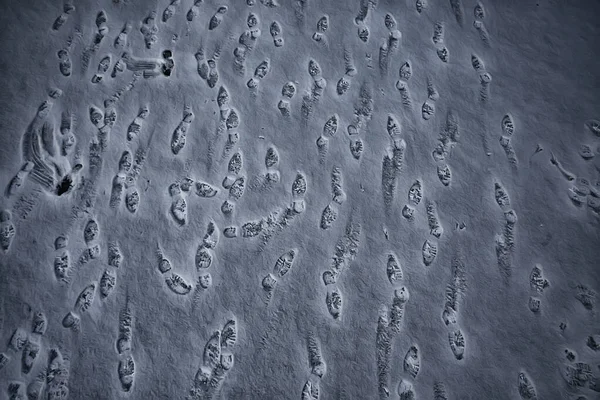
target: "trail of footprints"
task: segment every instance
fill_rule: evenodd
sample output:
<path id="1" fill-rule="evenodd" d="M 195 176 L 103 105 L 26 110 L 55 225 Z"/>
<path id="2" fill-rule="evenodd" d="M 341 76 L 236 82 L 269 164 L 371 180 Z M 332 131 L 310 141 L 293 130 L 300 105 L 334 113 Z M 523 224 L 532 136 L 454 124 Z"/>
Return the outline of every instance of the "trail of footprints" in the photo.
<path id="1" fill-rule="evenodd" d="M 289 81 L 284 83 L 282 87 L 281 93 L 282 99 L 278 102 L 277 107 L 281 114 L 285 117 L 289 117 L 291 114 L 291 101 L 294 97 L 297 91 L 296 83 Z"/>
<path id="2" fill-rule="evenodd" d="M 600 390 L 600 378 L 598 374 L 590 363 L 580 359 L 580 355 L 568 347 L 564 349 L 562 362 L 559 367 L 561 377 L 563 378 L 568 391 L 579 398 L 587 399 L 586 394 L 595 397 Z M 526 375 L 523 377 L 519 376 L 519 392 L 524 399 L 529 394 L 530 398 L 537 398 L 537 392 L 535 384 L 532 382 L 530 377 Z M 585 341 L 586 346 L 583 350 L 593 358 L 600 349 L 599 342 L 600 337 L 597 335 L 589 335 Z M 524 383 L 520 383 L 523 379 Z"/>
<path id="3" fill-rule="evenodd" d="M 214 331 L 205 344 L 202 356 L 202 363 L 197 372 L 194 379 L 193 386 L 186 398 L 188 400 L 208 400 L 219 397 L 220 392 L 228 374 L 234 366 L 234 355 L 233 350 L 236 344 L 238 335 L 238 325 L 237 318 L 233 317 L 225 322 L 222 329 Z"/>
<path id="4" fill-rule="evenodd" d="M 295 248 L 291 248 L 279 256 L 276 261 L 272 273 L 268 273 L 262 280 L 262 286 L 265 293 L 265 302 L 268 304 L 271 300 L 274 294 L 275 289 L 279 280 L 282 280 L 287 273 L 291 270 L 298 254 L 299 250 Z"/>
<path id="5" fill-rule="evenodd" d="M 130 301 L 129 295 L 127 292 L 125 304 L 120 311 L 118 321 L 118 336 L 116 342 L 116 349 L 118 354 L 117 373 L 122 392 L 128 393 L 132 391 L 135 382 L 136 368 L 136 364 L 133 355 L 133 337 L 135 317 Z"/>
<path id="6" fill-rule="evenodd" d="M 195 256 L 195 264 L 198 274 L 195 292 L 194 293 L 194 303 L 199 302 L 202 292 L 209 289 L 212 285 L 212 275 L 207 271 L 214 263 L 216 257 L 215 252 L 220 236 L 218 228 L 214 221 L 209 221 L 206 232 L 201 242 L 198 246 Z M 161 272 L 163 272 L 165 268 L 161 268 Z"/>
<path id="7" fill-rule="evenodd" d="M 92 43 L 85 48 L 82 54 L 82 58 L 81 62 L 82 72 L 86 72 L 90 64 L 92 58 L 96 53 L 99 49 L 104 39 L 109 33 L 108 22 L 108 18 L 107 14 L 105 10 L 101 10 L 96 14 L 95 21 L 95 25 L 97 29 L 93 37 Z"/>
<path id="8" fill-rule="evenodd" d="M 328 118 L 324 124 L 322 132 L 317 139 L 316 143 L 319 159 L 319 164 L 324 165 L 328 157 L 329 149 L 330 145 L 329 143 L 331 138 L 335 136 L 337 132 L 339 124 L 339 118 L 338 114 L 333 114 Z"/>
<path id="9" fill-rule="evenodd" d="M 364 142 L 360 136 L 361 132 L 366 128 L 367 123 L 372 119 L 374 103 L 372 85 L 368 82 L 363 82 L 360 87 L 359 96 L 354 105 L 354 119 L 347 127 L 347 133 L 350 139 L 349 149 L 352 156 L 355 160 L 359 161 L 364 151 Z"/>
<path id="10" fill-rule="evenodd" d="M 73 14 L 76 10 L 74 4 L 70 1 L 64 1 L 61 14 L 55 19 L 52 25 L 52 29 L 56 31 L 60 29 L 68 22 L 69 16 Z"/>
<path id="11" fill-rule="evenodd" d="M 190 294 L 192 290 L 192 286 L 190 283 L 174 270 L 171 261 L 165 255 L 162 249 L 158 246 L 156 253 L 158 264 L 158 271 L 165 276 L 164 281 L 167 288 L 174 294 L 184 296 Z"/>
<path id="12" fill-rule="evenodd" d="M 426 207 L 426 215 L 429 229 L 430 237 L 426 239 L 422 247 L 422 261 L 425 266 L 431 266 L 435 260 L 438 254 L 438 242 L 444 231 L 439 220 L 437 208 L 437 204 L 431 200 L 427 200 L 425 205 Z"/>
<path id="13" fill-rule="evenodd" d="M 389 32 L 388 37 L 383 39 L 379 48 L 379 69 L 382 76 L 386 76 L 389 66 L 390 60 L 398 50 L 402 34 L 397 28 L 397 22 L 394 16 L 390 13 L 386 13 L 384 20 L 384 24 Z"/>
<path id="14" fill-rule="evenodd" d="M 109 21 L 106 9 L 96 12 L 91 42 L 81 50 L 81 72 L 73 69 L 74 49 L 83 39 L 80 28 L 74 27 L 56 56 L 61 80 L 85 74 L 88 84 L 105 85 L 129 72 L 132 82 L 98 105 L 89 104 L 87 117 L 82 119 L 63 109 L 57 135 L 51 111 L 62 95 L 61 89 L 51 88 L 23 135 L 22 163 L 5 189 L 5 198 L 14 202 L 12 211 L 7 207 L 0 212 L 0 244 L 3 254 L 12 253 L 12 243 L 17 233 L 14 214 L 24 219 L 36 204 L 40 192 L 77 199 L 70 229 L 77 228 L 81 214 L 86 213 L 83 229 L 83 246 L 78 258 L 72 259 L 79 243 L 69 243 L 70 230 L 55 237 L 52 267 L 56 283 L 70 284 L 80 267 L 95 260 L 106 264 L 97 278 L 83 285 L 61 323 L 63 327 L 79 333 L 98 296 L 102 302 L 113 296 L 124 260 L 121 244 L 113 238 L 101 238 L 100 223 L 94 212 L 103 162 L 118 115 L 117 107 L 124 94 L 133 89 L 138 78 L 172 77 L 176 59 L 171 49 L 158 49 L 163 28 L 181 12 L 187 23 L 183 36 L 190 36 L 193 27 L 205 22 L 207 31 L 221 32 L 228 25 L 229 6 L 223 4 L 206 11 L 202 0 L 195 0 L 186 11 L 180 0 L 169 0 L 160 11 L 152 10 L 136 22 L 125 21 L 108 44 Z M 195 306 L 213 284 L 211 270 L 217 266 L 217 246 L 221 238 L 258 238 L 259 252 L 306 210 L 307 174 L 298 168 L 291 183 L 290 200 L 256 220 L 238 221 L 235 211 L 247 188 L 264 194 L 282 182 L 280 155 L 275 142 L 266 147 L 264 170 L 249 182 L 244 152 L 239 146 L 241 117 L 220 74 L 219 59 L 228 39 L 217 41 L 211 56 L 202 40 L 194 55 L 198 77 L 217 95 L 218 128 L 209 141 L 209 177 L 182 176 L 169 185 L 169 217 L 180 229 L 188 225 L 190 192 L 195 193 L 196 201 L 219 207 L 226 224 L 220 228 L 211 218 L 194 254 L 196 277 L 185 277 L 157 244 L 157 268 L 166 288 L 177 296 L 190 296 Z M 70 360 L 57 349 L 50 347 L 47 367 L 36 376 L 36 364 L 48 322 L 43 311 L 33 314 L 31 334 L 21 327 L 14 331 L 5 352 L 0 353 L 0 370 L 21 352 L 21 369 L 29 384 L 17 380 L 7 383 L 8 398 L 68 398 Z M 246 14 L 245 25 L 232 51 L 232 72 L 243 79 L 252 99 L 261 97 L 261 88 L 280 64 L 274 55 L 289 39 L 281 22 L 274 20 L 262 22 L 259 10 Z M 111 183 L 108 205 L 115 213 L 124 208 L 132 217 L 138 213 L 142 201 L 139 180 L 155 132 L 149 104 L 141 104 L 124 130 L 125 142 Z M 389 251 L 385 275 L 393 289 L 391 304 L 380 309 L 375 338 L 379 398 L 391 397 L 393 340 L 403 329 L 402 322 L 409 297 L 399 256 Z M 216 399 L 232 366 L 237 333 L 237 320 L 234 316 L 208 338 L 188 399 Z M 325 305 L 333 321 L 343 321 L 342 275 L 355 261 L 365 229 L 351 210 L 344 231 L 335 246 L 330 267 L 321 276 L 327 290 Z M 361 0 L 354 22 L 357 44 L 366 49 L 367 69 L 373 69 L 373 57 L 368 48 L 378 45 L 378 73 L 384 77 L 398 54 L 402 34 L 392 12 L 382 13 L 386 36 L 377 44 L 369 42 L 376 0 Z M 466 342 L 459 311 L 466 289 L 465 262 L 460 254 L 452 258 L 442 315 L 448 334 L 448 348 L 458 363 L 465 359 Z M 292 118 L 294 103 L 299 103 L 300 117 L 305 129 L 328 86 L 319 62 L 311 57 L 306 60 L 310 83 L 297 100 L 298 82 L 291 78 L 283 83 L 276 109 L 283 118 Z M 381 190 L 387 213 L 397 204 L 397 186 L 405 165 L 407 144 L 399 117 L 390 112 L 386 122 L 389 142 L 383 154 Z M 413 179 L 400 215 L 413 224 L 419 208 L 423 208 L 429 234 L 420 251 L 423 265 L 432 266 L 438 254 L 438 242 L 444 234 L 436 201 L 424 197 L 424 178 Z M 353 118 L 346 124 L 351 158 L 360 161 L 365 149 L 364 137 L 375 108 L 373 81 L 361 74 L 358 98 L 353 103 Z M 134 313 L 128 294 L 118 322 L 117 371 L 122 392 L 132 392 L 136 374 L 133 343 Z M 494 197 L 504 216 L 502 231 L 495 238 L 496 259 L 502 276 L 511 276 L 517 219 L 505 187 L 497 178 L 494 182 Z M 432 155 L 442 187 L 451 187 L 454 177 L 448 161 L 453 148 L 459 143 L 462 127 L 456 110 L 449 108 Z M 600 184 L 574 174 L 551 152 L 550 162 L 570 185 L 567 196 L 575 206 L 600 214 Z M 302 400 L 318 400 L 320 383 L 327 371 L 321 342 L 313 331 L 306 337 L 310 375 L 300 391 Z M 570 349 L 564 350 L 567 361 L 560 370 L 567 385 L 575 391 L 600 390 L 598 375 Z M 342 166 L 337 162 L 330 170 L 331 197 L 320 214 L 319 227 L 326 232 L 343 215 L 346 198 Z M 422 353 L 417 343 L 406 347 L 395 391 L 401 400 L 417 398 L 414 383 L 420 373 Z M 431 40 L 438 59 L 445 65 L 451 61 L 445 38 L 447 29 L 462 29 L 466 18 L 461 0 L 449 0 L 446 6 L 457 23 L 444 21 L 434 22 Z M 273 270 L 261 278 L 265 302 L 270 303 L 302 251 L 292 246 L 276 257 Z M 180 158 L 188 151 L 187 136 L 196 118 L 191 103 L 185 102 L 180 120 L 170 133 L 170 147 L 173 158 Z M 397 91 L 399 105 L 410 114 L 413 110 L 413 62 L 407 58 L 399 59 Z M 319 165 L 327 165 L 331 143 L 343 121 L 337 113 L 329 113 L 315 142 Z M 527 305 L 534 314 L 540 313 L 544 292 L 550 285 L 540 264 L 535 264 L 529 276 L 531 294 Z M 516 169 L 519 162 L 512 142 L 515 129 L 514 115 L 506 113 L 501 121 L 499 142 L 509 165 Z M 479 79 L 478 97 L 481 104 L 489 103 L 492 77 L 479 54 L 471 53 L 471 65 Z M 333 89 L 341 100 L 359 75 L 349 46 L 344 46 L 344 73 Z M 427 77 L 426 96 L 419 112 L 424 123 L 434 119 L 440 96 L 432 77 Z M 328 47 L 332 21 L 328 14 L 318 14 L 309 34 L 315 45 Z M 487 9 L 481 1 L 473 7 L 474 27 L 484 47 L 491 47 Z M 533 378 L 523 369 L 515 372 L 515 389 L 522 399 L 538 399 Z M 587 311 L 594 311 L 597 297 L 594 290 L 582 283 L 573 287 L 573 296 Z M 95 127 L 89 147 L 86 175 L 76 131 L 89 121 Z M 55 32 L 69 26 L 76 7 L 68 0 L 50 27 Z M 589 139 L 575 150 L 588 163 L 600 152 L 600 146 Z M 309 3 L 300 0 L 293 4 L 297 24 L 303 26 Z M 134 35 L 140 35 L 146 51 L 157 56 L 138 56 L 130 46 Z M 444 382 L 435 380 L 432 393 L 435 399 L 448 399 Z M 583 126 L 595 138 L 600 137 L 600 121 L 588 119 Z M 252 52 L 265 39 L 274 53 L 256 58 Z M 600 350 L 600 336 L 593 334 L 587 338 L 586 345 L 593 352 Z M 430 6 L 427 0 L 414 1 L 416 13 L 425 14 Z M 28 182 L 41 188 L 36 194 L 21 194 Z M 212 172 L 221 173 L 221 165 L 225 170 L 219 189 Z M 264 8 L 280 7 L 272 0 L 260 0 Z M 268 26 L 269 34 L 262 38 L 261 26 Z M 246 0 L 247 6 L 255 6 L 255 0 Z M 534 154 L 544 151 L 539 145 Z M 87 73 L 90 64 L 96 69 Z"/>
<path id="15" fill-rule="evenodd" d="M 439 142 L 431 153 L 434 160 L 437 164 L 437 176 L 441 184 L 447 187 L 451 185 L 453 177 L 452 170 L 446 162 L 452 150 L 459 142 L 461 131 L 460 121 L 456 111 L 451 109 L 447 112 L 445 124 L 442 127 L 439 134 L 438 141 Z"/>
<path id="16" fill-rule="evenodd" d="M 338 81 L 336 85 L 336 92 L 338 96 L 342 96 L 346 94 L 350 87 L 351 86 L 352 78 L 356 76 L 358 72 L 353 60 L 352 54 L 350 50 L 344 47 L 344 55 L 345 73 Z"/>
<path id="17" fill-rule="evenodd" d="M 451 264 L 451 279 L 446 288 L 445 298 L 445 302 L 442 314 L 442 319 L 448 328 L 448 337 L 449 347 L 454 357 L 458 361 L 463 360 L 466 346 L 465 336 L 460 326 L 460 317 L 459 308 L 461 301 L 465 294 L 467 286 L 466 283 L 466 267 L 461 255 L 454 255 Z"/>
<path id="18" fill-rule="evenodd" d="M 396 88 L 400 95 L 402 107 L 408 111 L 412 110 L 413 103 L 411 93 L 408 86 L 410 78 L 412 77 L 412 67 L 410 61 L 406 61 L 399 67 L 399 80 L 396 81 Z"/>
<path id="19" fill-rule="evenodd" d="M 343 178 L 341 168 L 337 166 L 334 166 L 331 173 L 331 185 L 332 199 L 323 210 L 321 214 L 320 225 L 321 229 L 325 230 L 329 229 L 338 217 L 339 215 L 339 207 L 343 205 L 347 197 L 347 196 L 343 188 Z"/>
<path id="20" fill-rule="evenodd" d="M 12 212 L 9 210 L 2 210 L 0 213 L 0 246 L 4 254 L 5 254 L 10 250 L 11 244 L 16 234 L 15 226 L 12 220 Z"/>
<path id="21" fill-rule="evenodd" d="M 301 400 L 318 400 L 320 396 L 320 380 L 323 379 L 327 371 L 327 365 L 323 356 L 321 342 L 316 336 L 314 332 L 309 332 L 307 336 L 307 344 L 308 358 L 310 369 L 310 376 L 303 386 L 301 393 Z"/>
<path id="22" fill-rule="evenodd" d="M 542 266 L 540 264 L 536 264 L 532 269 L 529 278 L 530 286 L 531 290 L 536 296 L 530 296 L 528 303 L 529 308 L 532 312 L 536 313 L 540 312 L 541 300 L 537 296 L 542 294 L 546 288 L 550 286 L 550 284 L 548 280 L 544 278 Z"/>
<path id="23" fill-rule="evenodd" d="M 241 76 L 245 74 L 246 70 L 246 61 L 254 49 L 258 40 L 262 35 L 262 30 L 258 27 L 259 23 L 258 17 L 254 14 L 250 13 L 246 21 L 248 29 L 243 32 L 239 37 L 238 42 L 238 46 L 233 49 L 233 64 L 232 68 L 234 73 Z M 284 43 L 282 28 L 280 24 L 276 21 L 273 21 L 269 29 L 275 47 L 281 47 Z"/>
<path id="24" fill-rule="evenodd" d="M 231 105 L 232 100 L 227 87 L 223 86 L 219 87 L 216 100 L 219 108 L 219 119 L 217 128 L 212 138 L 210 139 L 208 147 L 208 164 L 211 174 L 218 171 L 221 164 L 231 155 L 233 150 L 238 146 L 241 136 L 239 130 L 240 125 L 242 122 L 238 110 Z M 228 134 L 221 153 L 220 160 L 215 160 L 217 148 L 220 146 L 221 139 L 224 132 Z"/>
<path id="25" fill-rule="evenodd" d="M 223 149 L 221 160 L 222 161 L 229 156 L 240 139 L 240 135 L 237 129 L 239 126 L 237 115 L 237 111 L 230 106 L 231 98 L 228 89 L 224 86 L 220 86 L 218 90 L 217 99 L 217 104 L 219 108 L 219 129 L 223 129 L 223 123 L 228 132 L 228 137 Z M 227 122 L 229 119 L 229 125 Z"/>
<path id="26" fill-rule="evenodd" d="M 433 82 L 431 77 L 427 77 L 427 99 L 423 104 L 421 108 L 421 114 L 422 118 L 426 121 L 431 119 L 435 115 L 436 109 L 435 103 L 439 100 L 440 96 L 438 91 L 436 87 Z"/>
<path id="27" fill-rule="evenodd" d="M 207 59 L 205 54 L 205 50 L 202 44 L 195 55 L 196 60 L 197 64 L 197 71 L 199 76 L 204 80 L 205 80 L 209 88 L 212 89 L 218 84 L 220 75 L 217 63 L 220 57 L 221 49 L 220 45 L 216 44 L 212 57 Z"/>
<path id="28" fill-rule="evenodd" d="M 511 207 L 511 202 L 507 191 L 500 181 L 496 180 L 494 183 L 494 194 L 496 202 L 503 212 L 505 221 L 504 225 L 503 232 L 495 236 L 495 247 L 498 267 L 502 275 L 506 278 L 510 277 L 512 273 L 512 264 L 515 242 L 516 225 L 518 220 L 516 212 Z"/>
<path id="29" fill-rule="evenodd" d="M 376 348 L 378 386 L 379 399 L 389 398 L 390 394 L 390 375 L 392 356 L 392 342 L 394 337 L 399 334 L 402 328 L 402 323 L 406 306 L 410 298 L 408 289 L 404 286 L 400 286 L 404 277 L 404 273 L 399 260 L 395 253 L 391 252 L 387 254 L 386 273 L 388 279 L 394 290 L 390 309 L 384 305 L 380 308 L 378 318 L 375 343 Z M 399 395 L 412 389 L 411 381 L 401 380 L 398 387 Z M 417 374 L 419 366 L 414 364 L 410 360 L 412 371 L 415 367 Z M 415 379 L 416 375 L 411 373 L 411 379 Z M 411 358 L 414 353 L 411 346 Z M 418 349 L 416 355 L 418 358 Z"/>
<path id="30" fill-rule="evenodd" d="M 227 168 L 227 175 L 223 178 L 222 187 L 226 190 L 228 190 L 228 198 L 222 203 L 221 208 L 222 213 L 227 217 L 232 218 L 234 213 L 237 202 L 240 201 L 245 192 L 247 177 L 244 167 L 243 157 L 242 152 L 239 150 L 233 154 L 228 163 Z"/>
<path id="31" fill-rule="evenodd" d="M 424 185 L 421 178 L 416 178 L 409 188 L 407 195 L 407 201 L 401 209 L 401 214 L 404 219 L 413 224 L 416 216 L 415 213 L 422 202 L 425 206 L 425 214 L 430 237 L 425 240 L 421 249 L 421 255 L 422 263 L 427 267 L 431 266 L 434 262 L 438 254 L 438 241 L 444 233 L 444 229 L 440 221 L 437 203 L 429 198 L 423 201 L 424 195 Z M 394 152 L 398 154 L 394 157 L 384 156 L 383 177 L 382 181 L 383 185 L 384 203 L 388 207 L 392 204 L 395 188 L 395 182 L 396 176 L 392 173 L 400 171 L 404 160 L 404 153 L 406 146 L 404 140 L 401 140 L 402 146 L 395 146 Z M 396 119 L 388 117 L 388 132 L 399 132 L 399 126 Z"/>
<path id="32" fill-rule="evenodd" d="M 448 49 L 445 45 L 445 22 L 439 21 L 434 24 L 433 31 L 432 41 L 434 45 L 434 48 L 438 57 L 443 63 L 449 63 L 450 54 Z"/>
<path id="33" fill-rule="evenodd" d="M 289 227 L 294 219 L 306 211 L 306 205 L 305 198 L 308 186 L 307 179 L 303 172 L 297 171 L 291 186 L 291 202 L 287 205 L 283 207 L 277 207 L 266 216 L 258 220 L 248 221 L 241 226 L 242 237 L 249 238 L 260 236 L 260 241 L 258 251 L 260 252 L 264 250 L 274 235 L 281 232 L 287 227 Z"/>
<path id="34" fill-rule="evenodd" d="M 398 257 L 394 252 L 387 253 L 386 272 L 387 277 L 394 290 L 390 308 L 384 305 L 380 308 L 378 318 L 376 331 L 375 344 L 377 365 L 378 393 L 380 399 L 385 399 L 391 397 L 391 380 L 390 376 L 393 353 L 393 342 L 395 337 L 401 333 L 406 308 L 410 298 L 408 287 L 401 286 L 404 278 L 404 273 Z M 421 351 L 419 345 L 412 343 L 405 352 L 402 361 L 402 373 L 398 381 L 396 391 L 399 398 L 408 400 L 418 398 L 414 385 L 421 369 Z M 447 399 L 445 384 L 437 380 L 433 388 L 434 399 Z M 455 352 L 453 332 L 450 336 L 450 346 Z"/>
<path id="35" fill-rule="evenodd" d="M 314 108 L 323 94 L 327 86 L 327 81 L 323 76 L 320 64 L 315 59 L 309 59 L 308 64 L 308 73 L 313 82 L 311 87 L 305 91 L 302 97 L 301 112 L 302 122 L 305 126 L 314 110 Z"/>
<path id="36" fill-rule="evenodd" d="M 552 150 L 550 153 L 550 162 L 556 169 L 562 178 L 571 184 L 566 191 L 570 201 L 576 208 L 589 210 L 590 214 L 597 219 L 600 215 L 600 177 L 593 181 L 585 176 L 579 176 L 566 167 L 555 154 Z M 588 143 L 580 145 L 577 151 L 580 157 L 586 162 L 594 160 L 596 153 L 600 151 L 600 141 L 596 140 L 596 144 L 592 145 Z M 588 119 L 583 124 L 585 134 L 596 138 L 600 138 L 600 121 L 593 119 Z M 593 147 L 597 147 L 596 152 Z"/>
<path id="37" fill-rule="evenodd" d="M 184 147 L 186 143 L 187 136 L 187 132 L 191 124 L 194 121 L 195 117 L 190 105 L 184 106 L 182 120 L 178 124 L 172 134 L 171 143 L 171 150 L 174 155 L 178 155 Z"/>
<path id="38" fill-rule="evenodd" d="M 356 221 L 356 217 L 351 214 L 345 228 L 344 233 L 339 239 L 335 245 L 335 249 L 330 268 L 323 272 L 322 278 L 327 290 L 325 302 L 328 311 L 331 317 L 335 320 L 340 320 L 342 316 L 343 306 L 343 297 L 342 292 L 338 284 L 339 279 L 343 272 L 348 269 L 355 259 L 361 244 L 361 239 L 362 225 Z"/>
<path id="39" fill-rule="evenodd" d="M 491 46 L 490 39 L 490 35 L 485 24 L 485 20 L 487 15 L 486 9 L 482 3 L 479 0 L 474 7 L 473 11 L 474 19 L 473 26 L 477 32 L 480 39 L 486 48 Z"/>
<path id="40" fill-rule="evenodd" d="M 315 42 L 320 43 L 326 45 L 328 44 L 326 36 L 326 32 L 328 31 L 329 27 L 329 16 L 325 14 L 320 17 L 317 21 L 316 26 L 316 31 L 313 33 L 312 38 Z"/>
<path id="41" fill-rule="evenodd" d="M 501 146 L 511 167 L 516 168 L 518 167 L 518 161 L 515 150 L 512 144 L 512 138 L 515 131 L 515 124 L 513 118 L 511 114 L 505 114 L 501 121 L 501 129 L 502 133 L 499 140 Z"/>
<path id="42" fill-rule="evenodd" d="M 275 146 L 269 146 L 266 151 L 264 162 L 266 170 L 265 172 L 255 177 L 251 183 L 249 189 L 252 190 L 262 192 L 266 192 L 272 189 L 281 179 L 281 175 L 278 168 L 280 159 L 279 152 Z"/>
<path id="43" fill-rule="evenodd" d="M 17 327 L 10 337 L 5 351 L 0 354 L 0 370 L 8 369 L 13 360 L 20 364 L 19 369 L 21 373 L 19 378 L 6 380 L 6 393 L 9 399 L 31 399 L 35 400 L 43 398 L 65 400 L 69 397 L 70 358 L 63 355 L 57 347 L 47 343 L 49 339 L 45 336 L 48 326 L 46 314 L 42 311 L 33 312 L 29 307 L 31 318 L 29 328 Z M 47 360 L 47 365 L 42 365 L 41 359 Z M 47 351 L 48 355 L 44 357 L 42 353 Z"/>
<path id="44" fill-rule="evenodd" d="M 397 185 L 398 177 L 402 172 L 405 162 L 406 142 L 402 137 L 402 132 L 400 123 L 395 115 L 389 114 L 387 118 L 387 132 L 389 136 L 391 144 L 387 149 L 383 157 L 382 170 L 382 184 L 383 202 L 388 212 L 393 203 Z M 403 211 L 403 215 L 408 212 L 407 205 Z M 412 216 L 407 218 L 412 218 Z"/>

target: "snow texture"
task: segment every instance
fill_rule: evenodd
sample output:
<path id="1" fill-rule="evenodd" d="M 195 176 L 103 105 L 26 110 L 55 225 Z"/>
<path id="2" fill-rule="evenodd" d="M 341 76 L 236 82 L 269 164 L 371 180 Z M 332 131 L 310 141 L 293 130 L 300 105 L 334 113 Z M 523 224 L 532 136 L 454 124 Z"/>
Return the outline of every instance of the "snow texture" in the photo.
<path id="1" fill-rule="evenodd" d="M 289 0 L 157 0 L 5 1 L 2 10 L 0 128 L 2 202 L 0 211 L 0 398 L 59 399 L 568 399 L 599 398 L 600 368 L 600 187 L 599 6 L 597 2 L 462 0 Z"/>

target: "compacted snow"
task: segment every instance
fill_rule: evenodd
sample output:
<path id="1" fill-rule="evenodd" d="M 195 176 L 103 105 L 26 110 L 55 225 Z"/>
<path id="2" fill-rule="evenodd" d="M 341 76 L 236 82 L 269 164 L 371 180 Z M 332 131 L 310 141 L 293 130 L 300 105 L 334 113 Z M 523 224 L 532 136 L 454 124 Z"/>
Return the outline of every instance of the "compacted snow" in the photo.
<path id="1" fill-rule="evenodd" d="M 600 397 L 600 323 L 597 294 L 600 290 L 600 62 L 598 55 L 600 6 L 594 2 L 458 0 L 234 0 L 105 0 L 5 1 L 0 14 L 3 91 L 0 102 L 2 200 L 0 206 L 0 398 L 33 399 L 591 399 Z"/>

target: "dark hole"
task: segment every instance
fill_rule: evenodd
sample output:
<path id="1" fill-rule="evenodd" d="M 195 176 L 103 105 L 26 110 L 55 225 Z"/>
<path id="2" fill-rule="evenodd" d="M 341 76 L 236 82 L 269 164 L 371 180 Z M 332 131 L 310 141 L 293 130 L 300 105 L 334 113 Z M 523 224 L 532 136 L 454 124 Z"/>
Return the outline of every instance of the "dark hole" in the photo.
<path id="1" fill-rule="evenodd" d="M 72 185 L 72 181 L 69 177 L 65 177 L 57 186 L 57 187 L 56 191 L 58 196 L 60 196 L 65 193 L 66 193 L 71 189 Z"/>
<path id="2" fill-rule="evenodd" d="M 163 54 L 163 58 L 167 59 L 172 57 L 173 55 L 171 50 L 164 50 L 162 56 Z"/>
<path id="3" fill-rule="evenodd" d="M 170 68 L 164 67 L 163 67 L 162 71 L 165 76 L 170 76 L 172 71 Z"/>

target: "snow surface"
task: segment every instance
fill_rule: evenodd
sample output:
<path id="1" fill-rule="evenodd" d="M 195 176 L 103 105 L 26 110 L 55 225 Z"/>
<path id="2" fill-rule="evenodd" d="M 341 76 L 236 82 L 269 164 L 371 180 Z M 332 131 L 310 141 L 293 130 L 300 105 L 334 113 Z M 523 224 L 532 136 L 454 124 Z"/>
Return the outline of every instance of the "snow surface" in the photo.
<path id="1" fill-rule="evenodd" d="M 600 322 L 597 299 L 600 288 L 600 110 L 599 6 L 596 2 L 456 0 L 354 1 L 280 0 L 214 1 L 69 0 L 4 2 L 0 14 L 3 94 L 0 99 L 2 185 L 0 307 L 0 391 L 2 398 L 97 399 L 400 399 L 593 399 L 600 390 Z M 62 152 L 70 137 L 76 138 L 74 146 Z M 423 114 L 423 103 L 431 107 L 431 116 Z M 121 155 L 129 150 L 131 167 Z M 94 125 L 91 107 L 101 119 Z M 69 265 L 63 276 L 56 268 Z"/>

